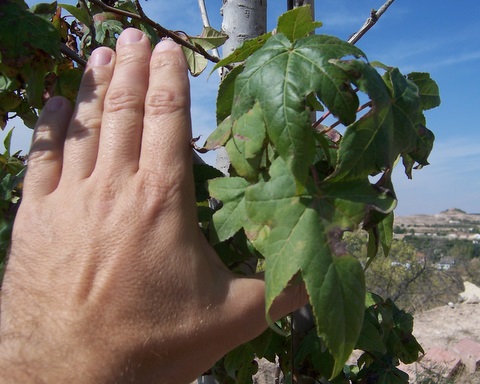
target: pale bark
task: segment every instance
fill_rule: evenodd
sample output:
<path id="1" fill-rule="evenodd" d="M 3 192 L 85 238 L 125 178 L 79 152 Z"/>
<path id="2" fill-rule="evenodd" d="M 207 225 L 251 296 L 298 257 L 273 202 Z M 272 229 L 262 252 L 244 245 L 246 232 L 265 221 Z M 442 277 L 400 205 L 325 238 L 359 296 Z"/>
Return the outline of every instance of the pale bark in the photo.
<path id="1" fill-rule="evenodd" d="M 267 0 L 223 0 L 222 12 L 223 18 L 222 29 L 229 37 L 223 47 L 223 56 L 225 57 L 232 53 L 236 48 L 246 40 L 256 37 L 266 32 L 266 18 Z"/>
<path id="2" fill-rule="evenodd" d="M 223 5 L 221 11 L 223 16 L 222 31 L 230 37 L 223 46 L 223 56 L 225 57 L 229 55 L 240 45 L 246 40 L 256 37 L 266 32 L 266 20 L 267 0 L 223 0 Z M 216 167 L 227 176 L 230 163 L 226 150 L 222 146 L 217 152 Z"/>

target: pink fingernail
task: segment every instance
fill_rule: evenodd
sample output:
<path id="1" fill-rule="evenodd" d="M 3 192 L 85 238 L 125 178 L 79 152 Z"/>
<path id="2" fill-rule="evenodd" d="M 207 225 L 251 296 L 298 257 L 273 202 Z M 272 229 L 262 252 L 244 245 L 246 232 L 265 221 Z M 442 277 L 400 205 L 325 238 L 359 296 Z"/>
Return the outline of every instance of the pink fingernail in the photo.
<path id="1" fill-rule="evenodd" d="M 164 39 L 158 43 L 155 49 L 155 50 L 159 52 L 171 50 L 172 50 L 179 46 L 172 40 L 168 39 Z"/>
<path id="2" fill-rule="evenodd" d="M 57 111 L 62 108 L 63 104 L 63 98 L 61 97 L 51 97 L 53 98 L 49 99 L 45 105 L 44 109 L 50 112 L 54 112 Z"/>
<path id="3" fill-rule="evenodd" d="M 106 65 L 110 63 L 112 58 L 112 51 L 108 48 L 104 47 L 100 47 L 100 48 L 95 49 L 92 53 L 89 60 L 89 65 L 94 66 L 101 66 Z"/>
<path id="4" fill-rule="evenodd" d="M 117 43 L 122 44 L 126 44 L 139 42 L 143 37 L 144 35 L 140 30 L 133 28 L 129 28 L 123 31 L 118 39 Z"/>

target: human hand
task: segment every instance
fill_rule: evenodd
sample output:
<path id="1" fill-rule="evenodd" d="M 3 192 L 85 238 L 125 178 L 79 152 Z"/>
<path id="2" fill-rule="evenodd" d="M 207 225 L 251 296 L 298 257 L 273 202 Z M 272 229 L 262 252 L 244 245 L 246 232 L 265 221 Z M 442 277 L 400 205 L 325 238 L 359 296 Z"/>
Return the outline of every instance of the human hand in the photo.
<path id="1" fill-rule="evenodd" d="M 2 293 L 1 332 L 1 356 L 18 363 L 8 365 L 16 379 L 34 377 L 43 382 L 79 381 L 83 383 L 136 382 L 187 383 L 206 370 L 228 351 L 260 334 L 266 327 L 265 315 L 264 284 L 260 279 L 235 277 L 221 262 L 198 229 L 193 183 L 187 66 L 181 49 L 171 41 L 163 41 L 151 52 L 149 40 L 139 30 L 128 29 L 119 37 L 116 53 L 106 47 L 95 50 L 86 69 L 74 112 L 66 99 L 56 97 L 49 101 L 42 112 L 34 134 L 24 186 L 24 194 L 14 227 L 11 251 Z M 273 318 L 282 317 L 305 303 L 306 295 L 302 288 L 294 285 L 277 300 L 270 313 Z"/>

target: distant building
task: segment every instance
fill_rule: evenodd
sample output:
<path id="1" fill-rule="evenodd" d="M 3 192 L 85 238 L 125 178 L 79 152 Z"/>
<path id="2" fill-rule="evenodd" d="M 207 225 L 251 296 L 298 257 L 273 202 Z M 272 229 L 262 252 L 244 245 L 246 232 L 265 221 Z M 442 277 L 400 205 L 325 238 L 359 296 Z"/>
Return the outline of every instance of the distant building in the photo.
<path id="1" fill-rule="evenodd" d="M 455 260 L 451 257 L 446 256 L 448 257 L 443 257 L 440 261 L 434 264 L 434 267 L 439 270 L 448 270 L 455 265 Z"/>

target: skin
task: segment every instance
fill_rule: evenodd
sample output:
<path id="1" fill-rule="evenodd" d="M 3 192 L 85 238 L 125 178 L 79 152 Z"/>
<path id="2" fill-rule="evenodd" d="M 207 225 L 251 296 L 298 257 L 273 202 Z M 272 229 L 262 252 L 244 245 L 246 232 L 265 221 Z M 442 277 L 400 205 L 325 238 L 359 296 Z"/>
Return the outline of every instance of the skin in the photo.
<path id="1" fill-rule="evenodd" d="M 75 109 L 62 97 L 54 97 L 45 105 L 34 133 L 24 187 L 24 196 L 15 222 L 10 257 L 2 291 L 1 313 L 0 376 L 13 383 L 37 382 L 42 383 L 75 382 L 88 383 L 155 382 L 180 384 L 190 382 L 207 370 L 228 351 L 260 334 L 267 326 L 265 319 L 264 283 L 260 278 L 239 278 L 225 268 L 202 235 L 197 224 L 192 167 L 190 107 L 187 66 L 181 49 L 171 41 L 163 41 L 152 52 L 147 37 L 137 30 L 128 29 L 119 37 L 116 52 L 103 47 L 93 52 L 85 72 Z M 291 286 L 277 299 L 270 313 L 273 318 L 279 318 L 304 305 L 307 299 L 303 286 Z"/>

